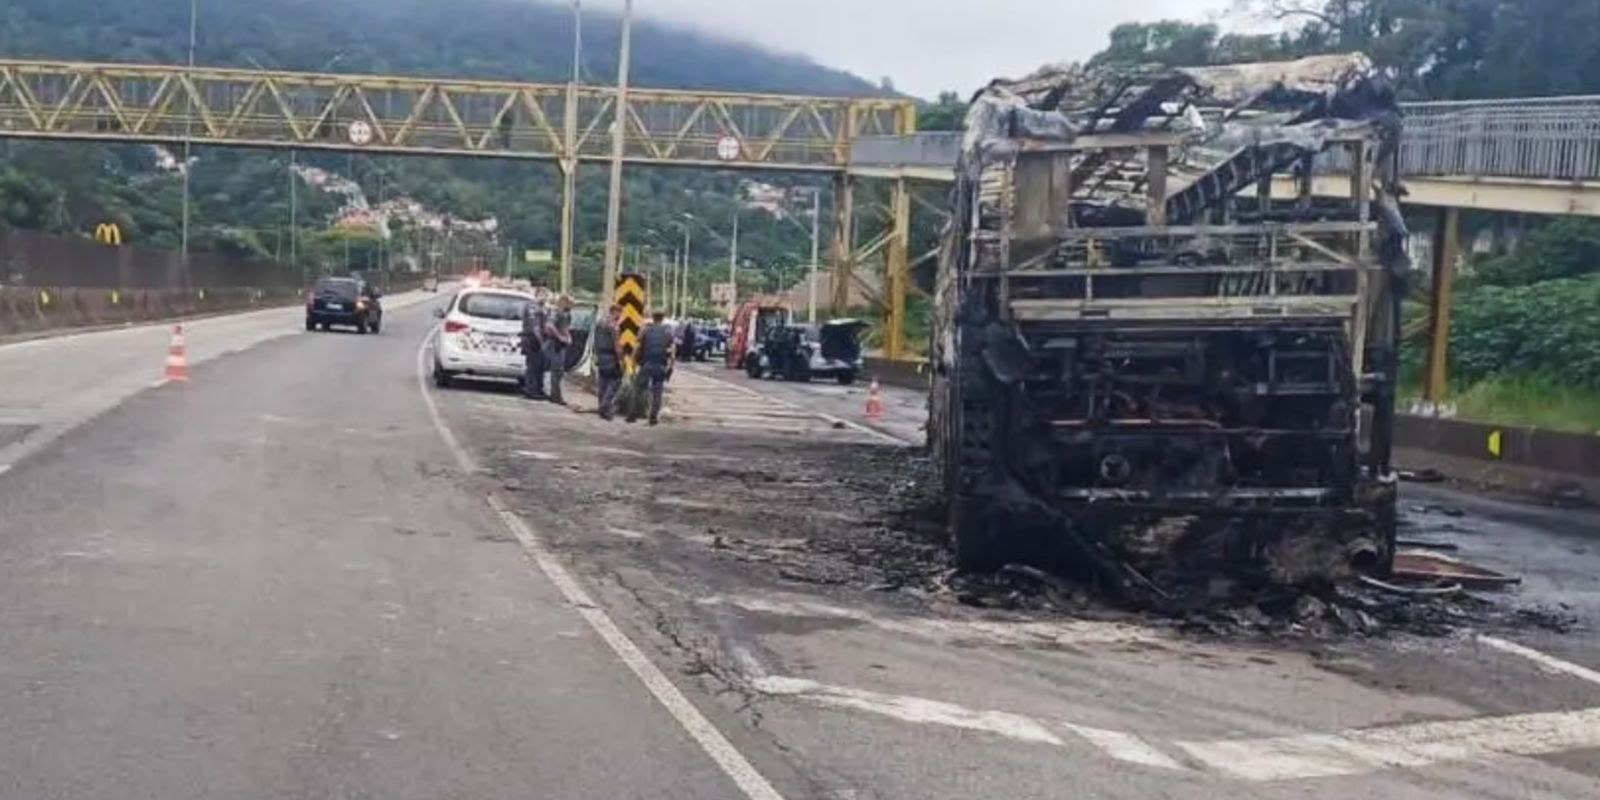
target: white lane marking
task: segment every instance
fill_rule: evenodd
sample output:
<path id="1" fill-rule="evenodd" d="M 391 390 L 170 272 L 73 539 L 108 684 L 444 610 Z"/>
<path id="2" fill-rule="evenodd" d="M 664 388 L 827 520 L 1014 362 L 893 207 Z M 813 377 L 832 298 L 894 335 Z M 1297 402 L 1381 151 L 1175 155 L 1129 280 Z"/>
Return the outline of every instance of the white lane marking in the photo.
<path id="1" fill-rule="evenodd" d="M 1198 762 L 1222 774 L 1250 781 L 1271 781 L 1360 774 L 1388 768 L 1412 768 L 1447 762 L 1475 762 L 1499 756 L 1531 756 L 1600 747 L 1600 707 L 1581 710 L 1423 723 L 1344 732 L 1232 741 L 1175 743 Z"/>
<path id="2" fill-rule="evenodd" d="M 1531 648 L 1488 635 L 1480 635 L 1476 638 L 1480 643 L 1501 651 L 1528 659 L 1549 671 L 1566 674 L 1600 686 L 1600 672 L 1577 664 L 1571 663 Z"/>
<path id="3" fill-rule="evenodd" d="M 1000 711 L 975 710 L 945 702 L 828 685 L 805 679 L 779 676 L 766 676 L 753 679 L 752 684 L 757 690 L 769 695 L 799 697 L 825 705 L 865 711 L 914 723 L 935 724 L 989 733 L 1024 742 L 1062 746 L 1066 744 L 1039 721 L 1029 717 Z"/>
<path id="4" fill-rule="evenodd" d="M 1153 631 L 1122 623 L 1085 621 L 1055 623 L 923 618 L 900 618 L 880 616 L 861 610 L 802 600 L 786 600 L 749 596 L 708 597 L 700 601 L 704 605 L 729 605 L 748 611 L 782 616 L 842 619 L 857 622 L 891 632 L 940 641 L 980 641 L 1009 646 L 1058 646 L 1145 643 L 1159 641 L 1160 637 Z"/>
<path id="5" fill-rule="evenodd" d="M 4 475 L 12 469 L 12 464 L 6 463 L 0 465 L 0 475 Z"/>
<path id="6" fill-rule="evenodd" d="M 947 702 L 823 684 L 806 679 L 760 675 L 751 685 L 767 695 L 799 698 L 824 705 L 857 710 L 919 724 L 934 724 L 989 733 L 1019 741 L 1065 746 L 1050 726 L 1072 733 L 1111 758 L 1127 763 L 1167 770 L 1207 772 L 1250 782 L 1272 782 L 1364 774 L 1388 769 L 1424 767 L 1442 763 L 1473 763 L 1504 756 L 1533 756 L 1600 747 L 1600 708 L 1424 723 L 1326 733 L 1239 740 L 1168 742 L 1196 764 L 1189 768 L 1145 738 L 1132 734 L 1077 725 L 1063 720 L 1047 720 L 1003 711 L 971 709 Z"/>
<path id="7" fill-rule="evenodd" d="M 487 503 L 517 539 L 527 556 L 638 679 L 658 702 L 750 800 L 785 800 L 765 778 L 681 692 L 661 670 L 629 639 L 564 566 L 557 561 L 534 531 L 494 493 L 486 495 Z M 426 335 L 418 351 L 417 366 L 418 385 L 433 424 L 462 469 L 468 473 L 477 472 L 476 463 L 444 421 L 429 390 L 425 361 L 427 346 L 436 334 L 437 327 Z"/>
<path id="8" fill-rule="evenodd" d="M 1059 723 L 1064 727 L 1116 759 L 1129 763 L 1169 770 L 1187 770 L 1185 766 L 1152 745 L 1145 739 L 1130 733 L 1065 723 Z"/>
<path id="9" fill-rule="evenodd" d="M 640 532 L 618 527 L 609 527 L 608 531 L 613 534 L 626 539 L 633 540 L 642 540 L 648 538 L 645 534 Z"/>

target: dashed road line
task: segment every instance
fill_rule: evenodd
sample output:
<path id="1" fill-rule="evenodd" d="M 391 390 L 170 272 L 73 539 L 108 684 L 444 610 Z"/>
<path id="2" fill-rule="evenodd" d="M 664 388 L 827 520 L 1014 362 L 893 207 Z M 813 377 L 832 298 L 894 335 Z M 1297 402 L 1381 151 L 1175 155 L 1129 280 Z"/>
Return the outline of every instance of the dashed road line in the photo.
<path id="1" fill-rule="evenodd" d="M 1089 621 L 1048 622 L 900 617 L 880 615 L 860 610 L 800 599 L 745 596 L 702 598 L 701 605 L 726 605 L 746 611 L 777 616 L 836 619 L 852 621 L 890 632 L 938 641 L 980 641 L 1003 646 L 1062 646 L 1149 643 L 1162 640 L 1156 631 L 1124 623 Z"/>
<path id="2" fill-rule="evenodd" d="M 1252 782 L 1274 782 L 1366 774 L 1391 769 L 1412 769 L 1447 763 L 1471 763 L 1506 756 L 1538 756 L 1600 747 L 1600 708 L 1421 723 L 1345 731 L 1238 740 L 1157 742 L 1135 734 L 1082 726 L 1063 720 L 1039 718 L 1006 711 L 974 709 L 943 701 L 820 683 L 809 679 L 764 675 L 752 679 L 752 687 L 770 696 L 795 698 L 826 706 L 861 711 L 904 721 L 978 731 L 1020 742 L 1065 747 L 1070 740 L 1087 743 L 1105 755 L 1124 763 L 1170 771 L 1186 771 Z M 1172 756 L 1163 746 L 1182 754 L 1191 766 Z"/>
<path id="3" fill-rule="evenodd" d="M 684 695 L 593 599 L 572 574 L 556 560 L 536 532 L 493 492 L 486 495 L 487 503 L 517 540 L 527 556 L 657 701 L 749 800 L 784 800 L 782 795 Z M 462 469 L 469 473 L 477 472 L 477 465 L 445 422 L 429 389 L 425 359 L 428 345 L 436 334 L 436 328 L 424 338 L 417 353 L 417 379 L 423 402 L 435 428 Z"/>
<path id="4" fill-rule="evenodd" d="M 1477 641 L 1492 648 L 1527 659 L 1549 671 L 1568 675 L 1600 686 L 1600 672 L 1577 664 L 1571 663 L 1534 649 L 1492 636 L 1478 635 Z"/>
<path id="5" fill-rule="evenodd" d="M 765 676 L 752 680 L 753 687 L 765 694 L 777 696 L 798 696 L 824 705 L 860 710 L 891 717 L 908 722 L 932 724 L 984 732 L 1027 743 L 1064 746 L 1065 742 L 1039 721 L 1027 716 L 1000 711 L 973 710 L 952 703 L 913 697 L 885 694 L 852 688 L 828 685 L 805 679 L 779 676 Z"/>

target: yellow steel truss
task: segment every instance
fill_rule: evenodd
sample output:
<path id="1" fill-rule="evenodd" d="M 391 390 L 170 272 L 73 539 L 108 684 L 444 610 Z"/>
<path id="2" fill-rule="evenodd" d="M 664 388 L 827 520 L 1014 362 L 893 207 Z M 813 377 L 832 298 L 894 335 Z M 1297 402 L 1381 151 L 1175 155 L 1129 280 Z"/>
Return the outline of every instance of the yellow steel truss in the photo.
<path id="1" fill-rule="evenodd" d="M 615 88 L 492 81 L 279 72 L 195 67 L 0 60 L 0 136 L 209 144 L 435 155 L 467 155 L 568 161 L 609 159 L 610 132 L 616 118 Z M 646 89 L 631 91 L 625 126 L 629 162 L 735 168 L 838 171 L 847 167 L 851 142 L 863 135 L 909 133 L 916 123 L 911 101 L 891 98 L 843 98 Z"/>
<path id="2" fill-rule="evenodd" d="M 580 162 L 609 160 L 611 132 L 617 117 L 614 87 L 460 79 L 309 73 L 177 66 L 0 60 L 0 137 L 197 144 L 398 154 L 516 158 L 553 161 L 563 173 L 561 289 L 570 289 L 577 166 Z M 888 228 L 861 247 L 855 244 L 855 178 L 848 173 L 852 143 L 860 136 L 910 134 L 917 128 L 914 101 L 895 98 L 847 98 L 677 90 L 631 89 L 625 120 L 625 159 L 632 164 L 824 172 L 836 175 L 833 305 L 842 309 L 854 284 L 870 290 L 855 272 L 857 264 L 884 259 L 887 295 L 866 291 L 886 312 L 888 355 L 901 356 L 906 280 L 911 203 L 904 178 L 894 182 L 890 201 L 885 216 Z"/>

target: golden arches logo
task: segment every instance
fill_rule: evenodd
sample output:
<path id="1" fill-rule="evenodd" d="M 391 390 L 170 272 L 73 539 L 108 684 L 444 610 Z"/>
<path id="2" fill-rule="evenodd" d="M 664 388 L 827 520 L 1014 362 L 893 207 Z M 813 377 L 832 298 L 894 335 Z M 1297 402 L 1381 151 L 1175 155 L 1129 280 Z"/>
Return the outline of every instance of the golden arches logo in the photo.
<path id="1" fill-rule="evenodd" d="M 94 233 L 94 240 L 101 244 L 109 246 L 119 246 L 123 244 L 122 234 L 118 225 L 110 223 L 104 223 L 96 226 Z"/>

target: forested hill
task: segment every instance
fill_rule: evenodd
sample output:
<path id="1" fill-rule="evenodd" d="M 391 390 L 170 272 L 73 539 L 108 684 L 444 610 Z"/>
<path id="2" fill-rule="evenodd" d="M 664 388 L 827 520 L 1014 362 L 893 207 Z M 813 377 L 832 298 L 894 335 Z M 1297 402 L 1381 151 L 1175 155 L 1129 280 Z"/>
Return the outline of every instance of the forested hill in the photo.
<path id="1" fill-rule="evenodd" d="M 571 72 L 572 16 L 569 4 L 527 0 L 200 0 L 199 64 L 317 71 L 336 59 L 337 71 L 565 81 Z M 187 59 L 188 3 L 181 0 L 6 0 L 0 7 L 0 53 L 13 57 L 118 60 L 178 64 Z M 644 19 L 635 23 L 632 79 L 641 86 L 851 95 L 872 94 L 876 88 L 864 80 L 795 55 L 787 55 Z M 600 83 L 614 80 L 620 27 L 614 14 L 584 12 L 584 79 Z"/>
<path id="2" fill-rule="evenodd" d="M 573 20 L 568 2 L 523 0 L 200 0 L 197 63 L 202 65 L 566 82 L 571 70 Z M 0 146 L 0 224 L 85 235 L 101 222 L 117 222 L 138 245 L 175 248 L 180 240 L 181 181 L 174 172 L 158 170 L 150 147 L 8 141 Z M 549 164 L 436 158 L 360 156 L 302 152 L 299 163 L 357 180 L 370 198 L 407 196 L 438 212 L 468 219 L 498 218 L 505 244 L 521 249 L 553 249 L 559 243 L 558 178 Z M 0 0 L 0 56 L 182 64 L 187 57 L 189 3 L 184 0 Z M 638 86 L 845 95 L 875 94 L 875 86 L 849 74 L 800 58 L 642 19 L 635 24 L 633 82 Z M 192 172 L 193 247 L 270 255 L 283 253 L 291 210 L 287 153 L 200 148 Z M 628 172 L 625 215 L 631 238 L 648 229 L 666 231 L 686 211 L 706 221 L 731 219 L 739 180 L 791 182 L 794 176 L 717 173 L 689 170 L 635 169 Z M 805 226 L 751 212 L 744 221 L 742 250 L 764 267 L 808 252 Z M 297 195 L 302 260 L 321 261 L 316 254 L 350 252 L 329 228 L 341 199 L 306 189 Z M 584 13 L 584 81 L 613 82 L 621 26 L 615 14 Z M 586 167 L 581 174 L 577 239 L 580 249 L 594 248 L 604 237 L 605 176 L 599 167 Z M 726 244 L 701 230 L 694 240 L 697 261 L 726 259 Z"/>

